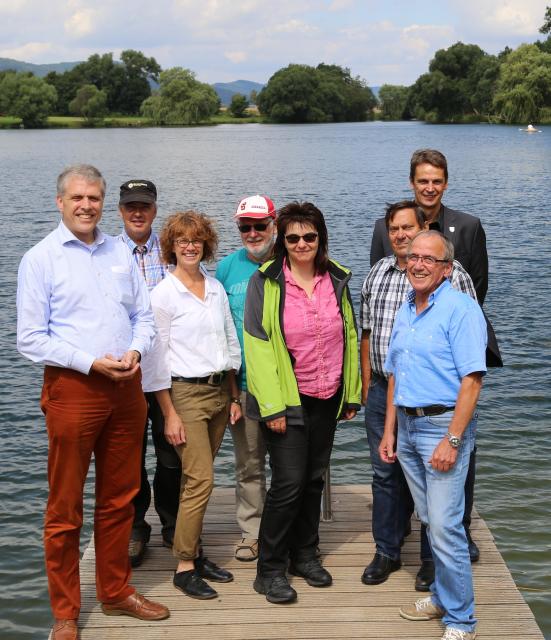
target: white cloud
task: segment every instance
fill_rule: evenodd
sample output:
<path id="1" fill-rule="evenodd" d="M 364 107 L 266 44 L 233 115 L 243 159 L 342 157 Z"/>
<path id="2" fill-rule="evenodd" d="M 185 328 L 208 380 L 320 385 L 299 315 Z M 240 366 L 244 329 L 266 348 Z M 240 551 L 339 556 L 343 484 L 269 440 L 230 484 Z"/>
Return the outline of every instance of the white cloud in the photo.
<path id="1" fill-rule="evenodd" d="M 511 38 L 530 38 L 537 36 L 539 27 L 543 24 L 547 0 L 452 0 L 461 22 L 462 28 L 466 31 L 473 34 L 475 38 L 493 37 L 506 34 Z"/>
<path id="2" fill-rule="evenodd" d="M 27 0 L 0 0 L 0 15 L 16 15 L 22 11 L 28 5 L 33 4 Z"/>
<path id="3" fill-rule="evenodd" d="M 0 57 L 4 57 L 26 61 L 33 61 L 37 59 L 44 59 L 54 53 L 54 47 L 52 43 L 38 42 L 29 42 L 19 47 L 2 49 L 0 51 Z"/>
<path id="4" fill-rule="evenodd" d="M 90 8 L 83 8 L 76 11 L 68 18 L 65 20 L 64 25 L 66 33 L 72 38 L 77 38 L 89 35 L 95 31 L 98 22 L 98 12 Z"/>
<path id="5" fill-rule="evenodd" d="M 237 64 L 241 63 L 247 60 L 248 56 L 246 52 L 242 51 L 233 51 L 231 52 L 225 52 L 224 57 L 232 62 L 232 63 Z"/>
<path id="6" fill-rule="evenodd" d="M 320 30 L 316 27 L 308 24 L 302 21 L 296 19 L 292 19 L 287 22 L 275 25 L 271 30 L 276 33 L 299 33 L 303 34 L 310 33 L 315 33 Z"/>

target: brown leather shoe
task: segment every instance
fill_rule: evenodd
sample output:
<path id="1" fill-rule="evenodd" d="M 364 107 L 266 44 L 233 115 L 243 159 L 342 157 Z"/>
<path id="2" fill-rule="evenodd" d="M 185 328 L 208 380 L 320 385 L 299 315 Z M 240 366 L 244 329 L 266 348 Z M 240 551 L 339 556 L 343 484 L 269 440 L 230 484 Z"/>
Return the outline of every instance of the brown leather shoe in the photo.
<path id="1" fill-rule="evenodd" d="M 119 602 L 110 604 L 105 603 L 101 605 L 102 610 L 105 615 L 126 615 L 146 621 L 151 621 L 162 620 L 169 617 L 170 613 L 168 608 L 156 602 L 147 599 L 136 591 L 125 599 Z"/>
<path id="2" fill-rule="evenodd" d="M 50 635 L 50 640 L 78 640 L 79 634 L 77 624 L 77 620 L 73 619 L 56 619 Z"/>

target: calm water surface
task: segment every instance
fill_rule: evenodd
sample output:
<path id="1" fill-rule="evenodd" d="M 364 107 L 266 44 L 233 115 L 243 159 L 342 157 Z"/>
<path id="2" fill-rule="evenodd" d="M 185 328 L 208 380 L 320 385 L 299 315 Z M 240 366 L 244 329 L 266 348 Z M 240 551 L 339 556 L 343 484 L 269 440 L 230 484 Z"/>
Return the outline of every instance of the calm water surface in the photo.
<path id="1" fill-rule="evenodd" d="M 129 178 L 150 177 L 159 187 L 159 223 L 173 210 L 194 207 L 216 218 L 221 235 L 220 256 L 238 247 L 239 240 L 231 220 L 239 198 L 257 192 L 269 194 L 279 206 L 293 199 L 310 199 L 325 213 L 330 231 L 331 255 L 353 269 L 352 291 L 357 304 L 360 286 L 368 270 L 369 245 L 374 220 L 382 215 L 385 202 L 409 197 L 408 178 L 410 153 L 419 147 L 435 147 L 446 153 L 450 167 L 450 183 L 445 203 L 481 217 L 487 234 L 490 259 L 490 287 L 485 306 L 499 337 L 506 366 L 487 375 L 480 406 L 476 505 L 491 528 L 499 548 L 547 638 L 551 640 L 551 475 L 550 329 L 551 323 L 551 190 L 549 174 L 551 163 L 551 129 L 529 136 L 510 126 L 428 126 L 418 123 L 363 123 L 359 124 L 284 126 L 248 125 L 182 129 L 51 131 L 0 131 L 0 209 L 5 237 L 0 257 L 1 334 L 0 465 L 1 558 L 0 563 L 0 638 L 10 640 L 45 638 L 51 622 L 43 566 L 41 531 L 46 495 L 46 435 L 38 404 L 42 369 L 23 360 L 15 351 L 15 296 L 17 267 L 23 252 L 49 232 L 59 219 L 54 200 L 56 175 L 70 162 L 90 162 L 100 168 L 109 182 L 102 229 L 117 234 L 120 225 L 116 210 L 118 185 Z M 367 446 L 361 418 L 340 429 L 332 462 L 334 483 L 369 482 Z M 217 484 L 232 484 L 232 445 L 226 440 L 217 462 Z M 92 501 L 88 482 L 87 515 L 89 520 Z"/>

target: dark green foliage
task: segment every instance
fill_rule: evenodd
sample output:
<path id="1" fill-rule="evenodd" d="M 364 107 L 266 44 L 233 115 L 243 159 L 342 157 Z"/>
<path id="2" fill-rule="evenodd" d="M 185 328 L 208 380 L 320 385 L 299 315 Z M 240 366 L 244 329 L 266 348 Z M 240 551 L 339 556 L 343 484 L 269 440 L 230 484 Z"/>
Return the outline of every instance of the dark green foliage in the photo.
<path id="1" fill-rule="evenodd" d="M 91 124 L 107 115 L 107 97 L 104 91 L 98 90 L 96 86 L 90 84 L 82 86 L 78 90 L 76 96 L 71 102 L 69 106 L 71 113 L 83 117 Z"/>
<path id="2" fill-rule="evenodd" d="M 410 115 L 408 107 L 409 88 L 405 86 L 384 84 L 379 90 L 379 101 L 383 120 L 400 120 L 409 119 Z"/>
<path id="3" fill-rule="evenodd" d="M 546 10 L 544 17 L 544 23 L 540 29 L 539 28 L 540 33 L 544 34 L 548 34 L 551 33 L 551 7 L 547 5 Z"/>
<path id="4" fill-rule="evenodd" d="M 0 73 L 0 113 L 21 118 L 23 126 L 31 128 L 44 126 L 48 116 L 51 112 L 56 102 L 57 97 L 55 89 L 43 80 L 25 72 L 19 73 L 9 71 Z"/>
<path id="5" fill-rule="evenodd" d="M 246 110 L 248 106 L 248 102 L 246 97 L 243 95 L 238 93 L 233 95 L 229 109 L 231 113 L 234 117 L 240 118 L 245 116 Z"/>
<path id="6" fill-rule="evenodd" d="M 95 54 L 89 57 L 87 61 L 79 64 L 69 71 L 62 74 L 52 72 L 46 76 L 46 81 L 56 88 L 58 95 L 58 100 L 55 111 L 62 116 L 70 113 L 69 104 L 75 97 L 78 89 L 85 85 L 94 85 L 99 90 L 103 90 L 107 97 L 107 108 L 109 112 L 132 115 L 137 114 L 142 102 L 151 95 L 150 81 L 157 81 L 161 68 L 153 57 L 147 58 L 140 51 L 126 50 L 121 53 L 121 63 L 114 62 L 112 53 L 102 54 Z"/>
<path id="7" fill-rule="evenodd" d="M 488 55 L 478 46 L 459 42 L 448 48 L 437 51 L 429 67 L 429 73 L 423 74 L 410 89 L 410 107 L 415 117 L 433 122 L 460 122 L 471 121 L 474 116 L 489 116 L 491 109 L 495 87 L 499 73 L 500 61 L 497 57 Z M 503 59 L 507 58 L 510 52 L 503 52 Z"/>
<path id="8" fill-rule="evenodd" d="M 362 121 L 371 117 L 371 112 L 377 101 L 372 92 L 361 79 L 351 77 L 350 70 L 334 65 L 327 65 L 322 63 L 315 68 L 306 65 L 292 64 L 276 72 L 270 79 L 267 85 L 257 96 L 256 102 L 260 112 L 266 115 L 274 122 L 302 123 L 307 122 L 325 122 Z"/>

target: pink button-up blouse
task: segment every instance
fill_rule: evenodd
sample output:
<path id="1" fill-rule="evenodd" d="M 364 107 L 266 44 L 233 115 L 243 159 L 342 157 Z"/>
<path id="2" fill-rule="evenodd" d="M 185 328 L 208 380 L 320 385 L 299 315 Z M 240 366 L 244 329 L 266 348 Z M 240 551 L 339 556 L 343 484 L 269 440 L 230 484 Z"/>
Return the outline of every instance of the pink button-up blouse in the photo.
<path id="1" fill-rule="evenodd" d="M 283 318 L 286 344 L 289 351 L 295 359 L 294 369 L 300 393 L 320 399 L 327 399 L 333 396 L 341 386 L 344 346 L 343 323 L 333 286 L 329 274 L 315 276 L 312 298 L 308 298 L 307 294 L 295 281 L 285 260 L 284 271 L 286 285 Z"/>

